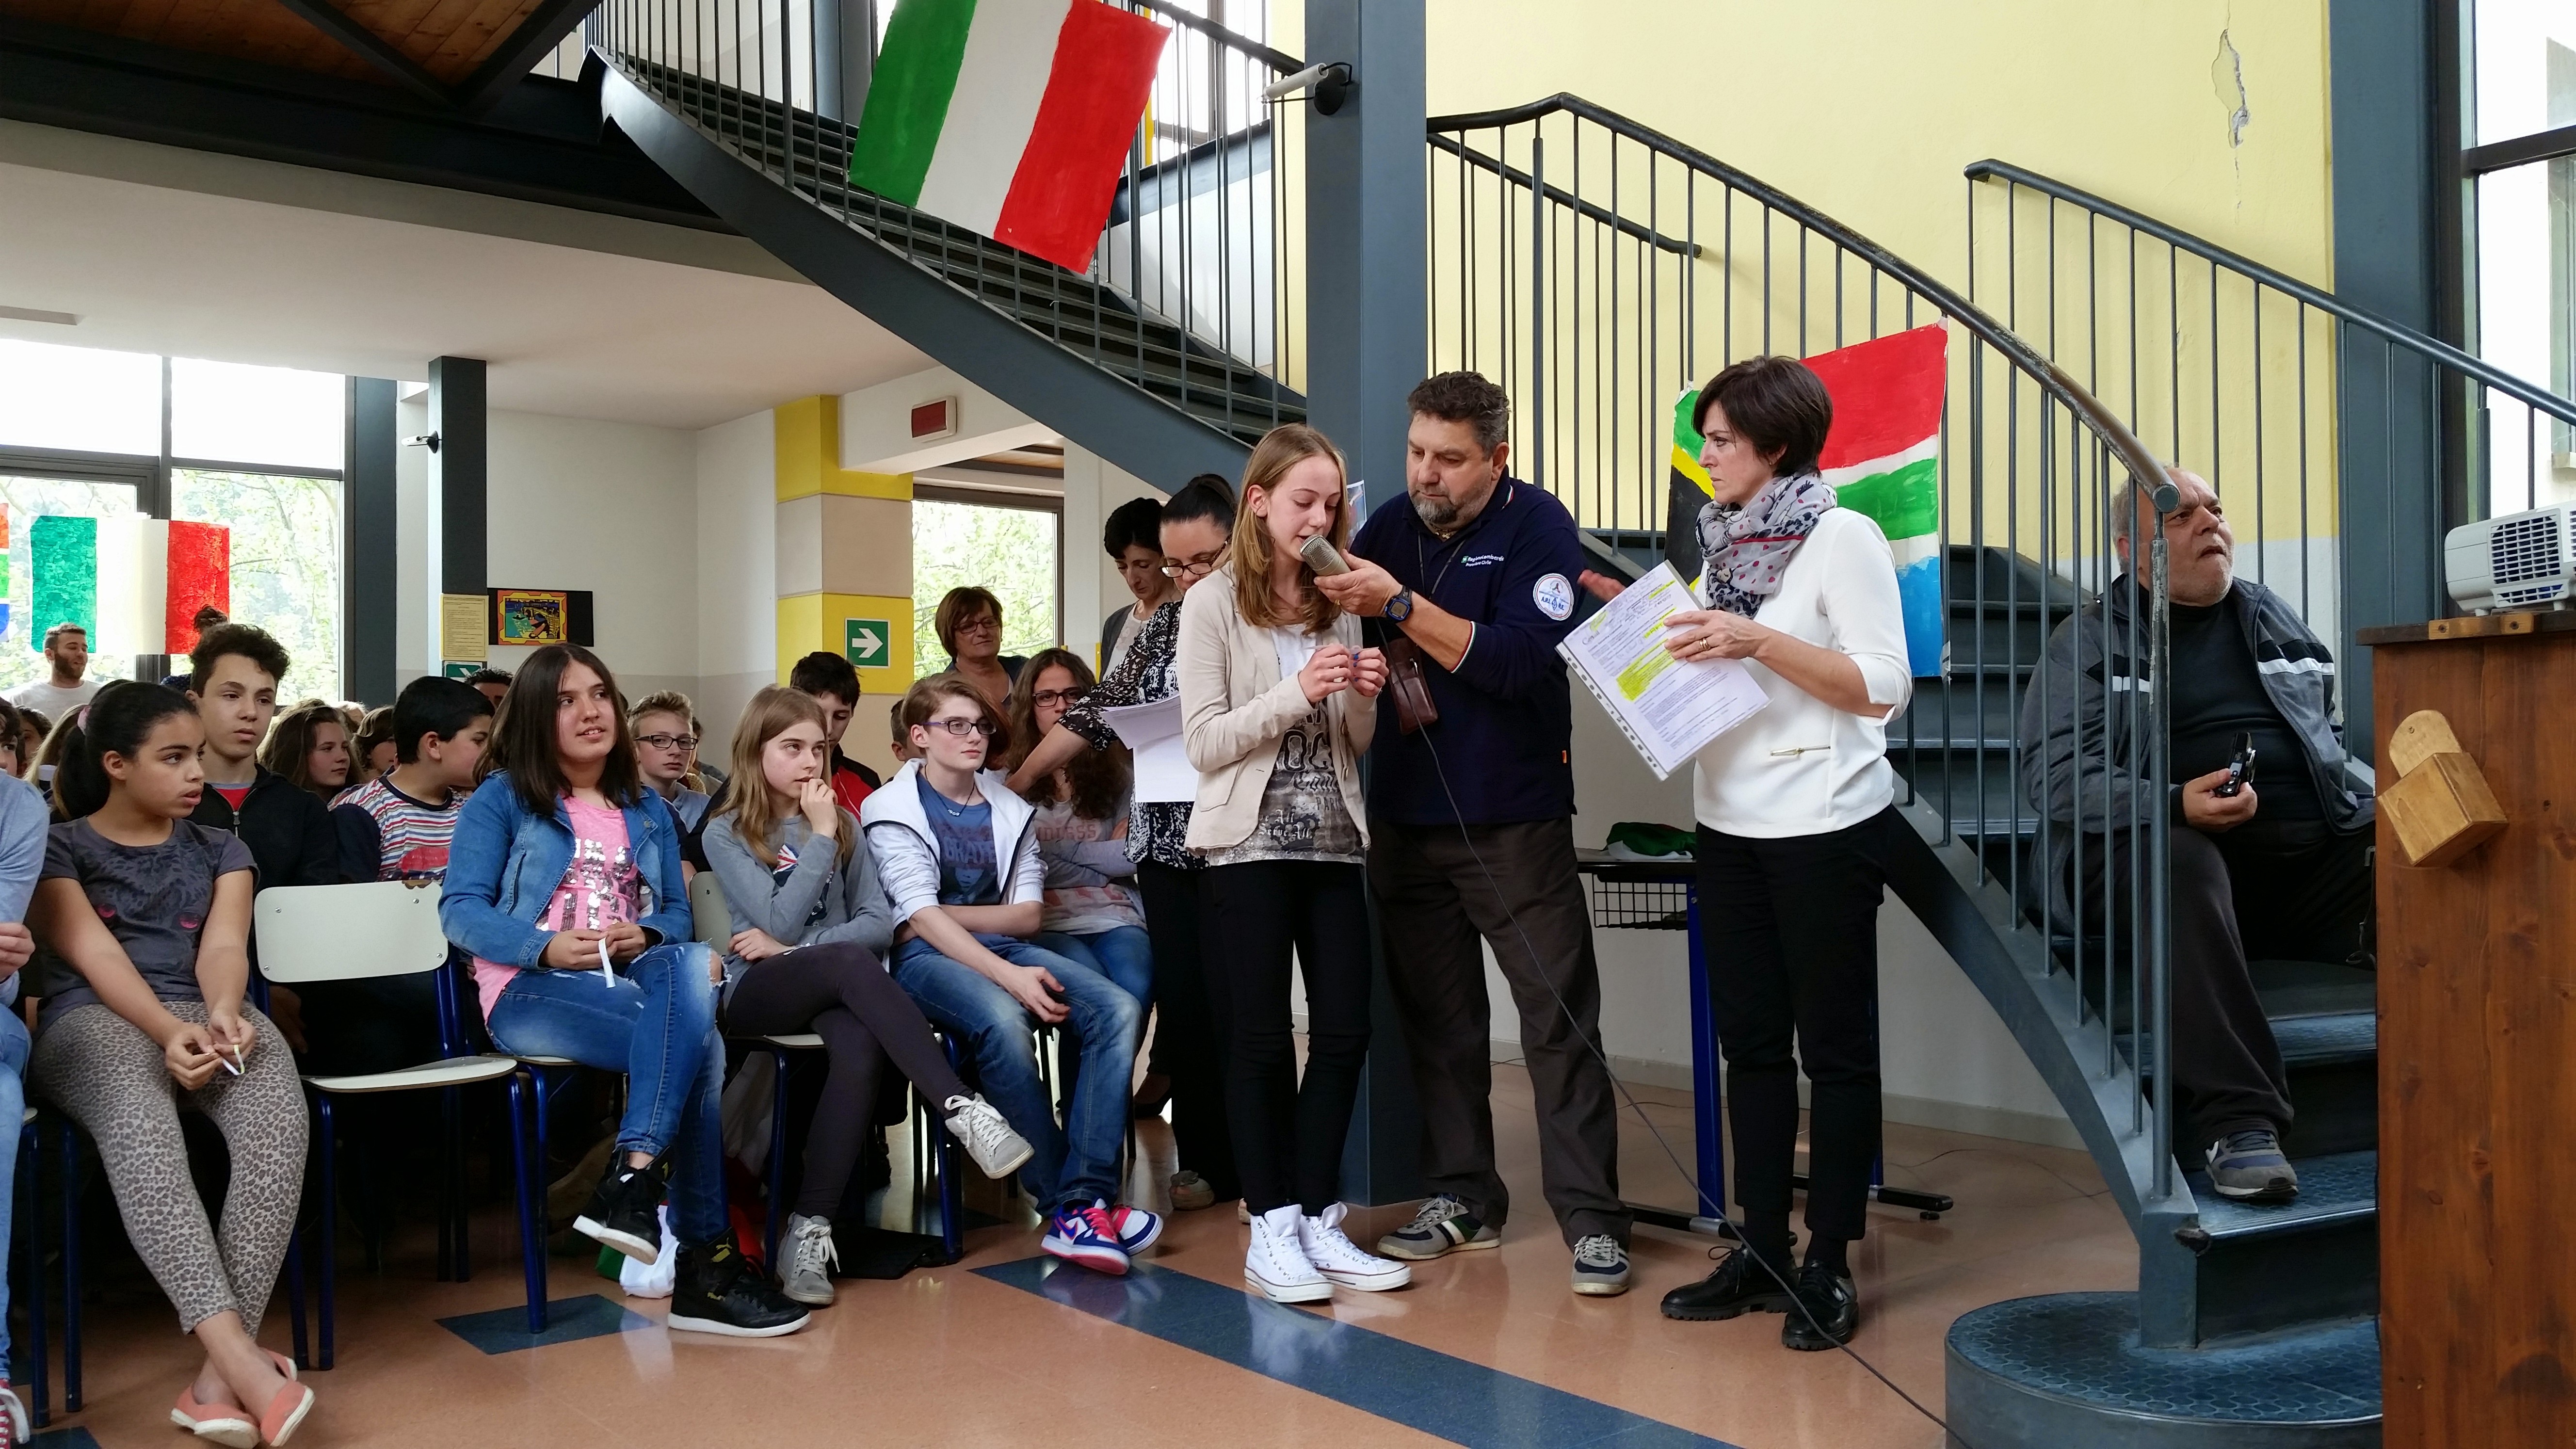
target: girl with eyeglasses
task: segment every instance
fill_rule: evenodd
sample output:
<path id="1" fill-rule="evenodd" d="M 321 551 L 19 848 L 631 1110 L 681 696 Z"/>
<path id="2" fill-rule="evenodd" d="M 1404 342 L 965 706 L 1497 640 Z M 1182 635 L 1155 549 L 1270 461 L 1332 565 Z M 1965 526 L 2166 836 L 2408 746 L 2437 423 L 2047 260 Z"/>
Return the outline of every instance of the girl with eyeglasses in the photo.
<path id="1" fill-rule="evenodd" d="M 1133 1058 L 1144 1018 L 1144 1004 L 1102 972 L 1033 942 L 1042 927 L 1045 865 L 1039 853 L 1034 809 L 983 768 L 1009 742 L 977 687 L 952 673 L 917 681 L 904 699 L 902 721 L 917 756 L 865 801 L 862 811 L 869 847 L 896 916 L 893 976 L 928 1016 L 974 1054 L 985 1095 L 1036 1151 L 1020 1175 L 1046 1219 L 1045 1252 L 1104 1273 L 1123 1276 L 1132 1257 L 1159 1237 L 1161 1221 L 1154 1213 L 1117 1206 Z M 1032 1047 L 1032 1028 L 1066 1023 L 1081 1042 L 1079 1072 L 1061 1131 Z"/>
<path id="2" fill-rule="evenodd" d="M 733 737 L 731 784 L 707 820 L 703 841 L 729 913 L 720 1019 L 726 1031 L 739 1035 L 820 1034 L 829 1065 L 805 1148 L 802 1177 L 782 1237 L 784 1293 L 799 1302 L 824 1307 L 836 1298 L 829 1270 L 838 1262 L 832 1222 L 875 1124 L 876 1089 L 890 1065 L 905 1076 L 989 1177 L 1002 1178 L 1032 1156 L 1032 1147 L 959 1079 L 919 1008 L 884 969 L 893 924 L 870 852 L 859 847 L 859 823 L 835 798 L 825 708 L 793 687 L 769 686 L 754 694 Z"/>
<path id="3" fill-rule="evenodd" d="M 1178 1169 L 1168 1182 L 1171 1206 L 1182 1211 L 1203 1208 L 1241 1195 L 1223 1094 L 1222 1061 L 1202 962 L 1216 954 L 1205 949 L 1200 896 L 1200 857 L 1187 844 L 1192 807 L 1189 801 L 1138 801 L 1129 808 L 1126 852 L 1135 869 L 1154 961 L 1154 999 L 1160 1020 L 1142 1094 L 1147 1102 L 1168 1091 Z M 1103 710 L 1172 698 L 1180 692 L 1175 658 L 1182 598 L 1176 596 L 1135 629 L 1117 664 L 1088 696 L 1070 705 L 1012 770 L 1010 788 L 1027 794 L 1070 761 L 1122 749 Z M 1202 475 L 1175 492 L 1162 510 L 1160 531 L 1163 571 L 1183 597 L 1226 558 L 1235 515 L 1232 495 L 1214 475 Z"/>
<path id="4" fill-rule="evenodd" d="M 1033 780 L 1024 796 L 1036 810 L 1039 848 L 1047 870 L 1042 927 L 1036 943 L 1100 970 L 1137 999 L 1150 1005 L 1153 999 L 1153 956 L 1140 900 L 1134 889 L 1136 867 L 1126 853 L 1131 765 L 1124 748 L 1084 752 L 1046 776 Z M 1034 655 L 1010 695 L 1009 718 L 1013 742 L 1037 740 L 1093 689 L 1093 675 L 1077 654 L 1053 647 Z"/>

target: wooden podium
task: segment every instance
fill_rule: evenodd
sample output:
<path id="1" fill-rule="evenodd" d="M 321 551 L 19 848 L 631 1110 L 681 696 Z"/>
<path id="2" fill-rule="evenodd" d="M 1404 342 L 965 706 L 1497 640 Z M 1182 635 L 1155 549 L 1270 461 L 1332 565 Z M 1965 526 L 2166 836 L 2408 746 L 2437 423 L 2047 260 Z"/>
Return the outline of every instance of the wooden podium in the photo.
<path id="1" fill-rule="evenodd" d="M 2360 632 L 2376 651 L 2374 735 L 2385 788 L 2391 731 L 2415 710 L 2441 710 L 2507 817 L 2503 829 L 2444 867 L 2410 868 L 2384 810 L 2377 839 L 2381 1324 L 2386 1449 L 2576 1445 L 2576 612 L 2454 619 Z"/>

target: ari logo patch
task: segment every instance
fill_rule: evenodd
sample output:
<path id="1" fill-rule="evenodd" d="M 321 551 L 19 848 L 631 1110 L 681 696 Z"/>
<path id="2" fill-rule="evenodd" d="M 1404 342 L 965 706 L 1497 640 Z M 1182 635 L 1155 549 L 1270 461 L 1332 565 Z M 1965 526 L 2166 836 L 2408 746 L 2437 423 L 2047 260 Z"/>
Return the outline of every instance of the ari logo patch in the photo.
<path id="1" fill-rule="evenodd" d="M 1550 573 L 1537 580 L 1533 589 L 1533 600 L 1537 608 L 1551 620 L 1564 621 L 1573 611 L 1575 600 L 1573 586 L 1562 573 Z"/>

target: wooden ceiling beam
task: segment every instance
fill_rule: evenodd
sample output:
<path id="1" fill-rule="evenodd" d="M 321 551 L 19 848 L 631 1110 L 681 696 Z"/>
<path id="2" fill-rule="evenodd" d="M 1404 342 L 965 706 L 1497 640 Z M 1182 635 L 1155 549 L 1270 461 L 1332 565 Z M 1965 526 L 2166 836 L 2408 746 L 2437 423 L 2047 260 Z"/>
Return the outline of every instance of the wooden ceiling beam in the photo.
<path id="1" fill-rule="evenodd" d="M 443 106 L 458 105 L 459 95 L 409 56 L 327 0 L 277 0 L 281 5 L 318 29 L 330 39 L 425 98 Z"/>

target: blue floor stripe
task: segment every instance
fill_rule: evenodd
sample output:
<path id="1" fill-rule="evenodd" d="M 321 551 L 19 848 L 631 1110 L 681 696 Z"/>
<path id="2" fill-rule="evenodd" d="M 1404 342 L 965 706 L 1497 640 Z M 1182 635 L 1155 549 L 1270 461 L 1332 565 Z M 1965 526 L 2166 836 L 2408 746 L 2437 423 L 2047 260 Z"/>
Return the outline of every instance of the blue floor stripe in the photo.
<path id="1" fill-rule="evenodd" d="M 99 1443 L 87 1428 L 76 1426 L 36 1432 L 28 1442 L 29 1449 L 100 1449 Z"/>
<path id="2" fill-rule="evenodd" d="M 548 1301 L 548 1328 L 541 1334 L 529 1334 L 524 1305 L 438 1319 L 438 1323 L 486 1354 L 491 1355 L 603 1336 L 654 1326 L 654 1321 L 602 1296 L 591 1294 Z"/>
<path id="3" fill-rule="evenodd" d="M 1665 1449 L 1666 1445 L 1734 1449 L 1717 1440 L 1380 1333 L 1279 1304 L 1180 1272 L 1139 1264 L 1125 1278 L 1112 1278 L 1039 1256 L 975 1270 L 978 1274 L 1374 1415 L 1474 1449 L 1556 1449 L 1592 1445 L 1623 1449 Z"/>

